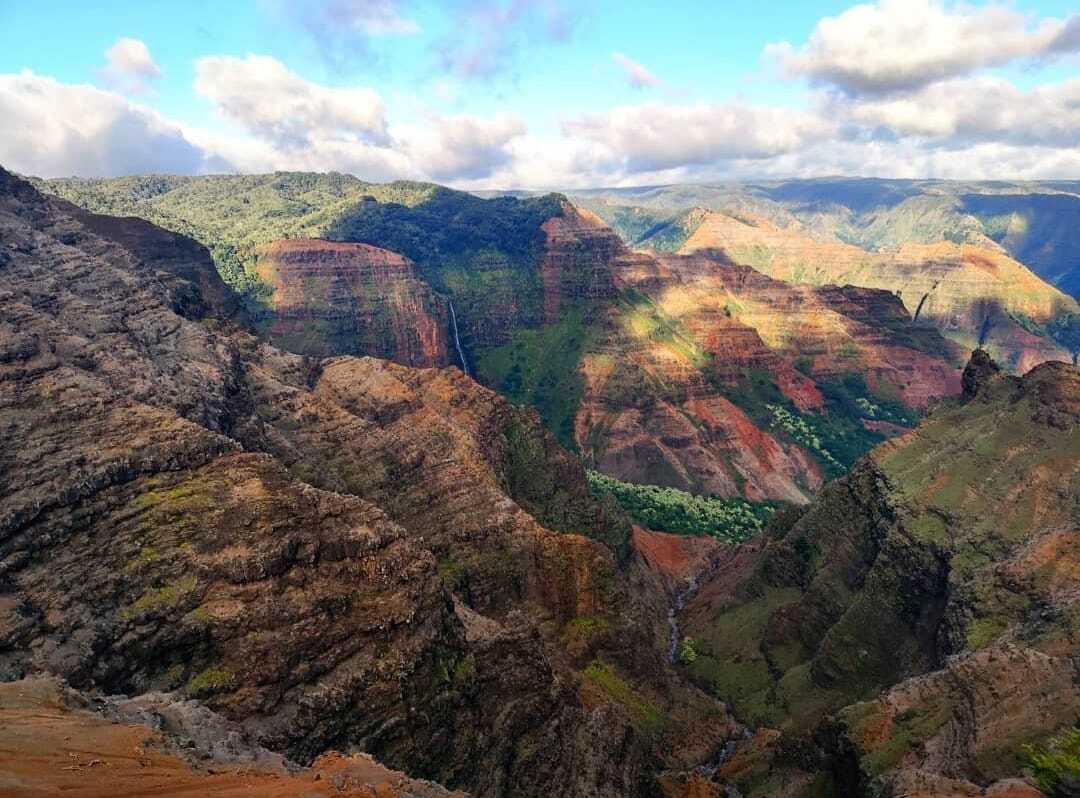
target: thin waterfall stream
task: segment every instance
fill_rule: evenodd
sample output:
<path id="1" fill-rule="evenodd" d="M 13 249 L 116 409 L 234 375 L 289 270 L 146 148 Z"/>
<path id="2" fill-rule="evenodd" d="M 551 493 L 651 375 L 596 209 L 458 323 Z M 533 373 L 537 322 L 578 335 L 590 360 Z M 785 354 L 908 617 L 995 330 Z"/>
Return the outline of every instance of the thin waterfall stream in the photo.
<path id="1" fill-rule="evenodd" d="M 463 373 L 468 376 L 469 372 L 465 357 L 461 346 L 460 341 L 454 305 L 452 300 L 449 300 L 449 308 L 451 316 L 452 326 L 454 336 L 455 346 L 460 359 Z"/>

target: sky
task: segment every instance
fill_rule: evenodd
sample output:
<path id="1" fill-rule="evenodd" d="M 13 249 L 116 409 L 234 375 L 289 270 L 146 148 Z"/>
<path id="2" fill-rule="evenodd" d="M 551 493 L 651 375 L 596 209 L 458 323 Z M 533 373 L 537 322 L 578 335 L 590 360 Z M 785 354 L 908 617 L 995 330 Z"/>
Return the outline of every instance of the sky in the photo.
<path id="1" fill-rule="evenodd" d="M 302 170 L 349 172 L 367 180 L 425 179 L 466 189 L 573 188 L 833 175 L 976 179 L 1080 179 L 1080 19 L 1075 0 L 960 3 L 943 0 L 879 0 L 872 2 L 522 0 L 190 0 L 0 1 L 0 166 L 41 177 Z"/>

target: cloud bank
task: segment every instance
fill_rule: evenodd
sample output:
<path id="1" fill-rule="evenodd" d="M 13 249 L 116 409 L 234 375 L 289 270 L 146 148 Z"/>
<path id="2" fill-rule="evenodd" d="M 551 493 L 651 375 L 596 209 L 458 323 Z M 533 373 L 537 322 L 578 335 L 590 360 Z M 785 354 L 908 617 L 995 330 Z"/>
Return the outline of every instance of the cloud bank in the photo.
<path id="1" fill-rule="evenodd" d="M 857 5 L 836 16 L 820 20 L 807 43 L 799 48 L 785 42 L 768 45 L 765 53 L 778 61 L 787 77 L 804 77 L 851 94 L 882 94 L 920 89 L 933 83 L 1024 59 L 1044 59 L 1080 50 L 1080 13 L 1066 20 L 1052 19 L 1034 20 L 1004 5 L 950 7 L 938 0 L 883 0 L 874 4 Z"/>
<path id="2" fill-rule="evenodd" d="M 583 113 L 555 115 L 546 130 L 535 131 L 513 113 L 441 115 L 420 104 L 410 121 L 396 119 L 392 106 L 374 86 L 333 86 L 309 80 L 268 55 L 207 56 L 196 61 L 193 90 L 225 125 L 214 131 L 166 118 L 132 98 L 162 73 L 142 41 L 121 38 L 108 52 L 103 83 L 111 89 L 64 83 L 30 72 L 0 75 L 0 163 L 21 172 L 46 176 L 174 172 L 304 170 L 350 172 L 369 180 L 427 179 L 469 188 L 547 188 L 658 183 L 710 179 L 855 174 L 900 177 L 1010 178 L 1080 178 L 1080 77 L 1021 88 L 992 69 L 1008 62 L 1071 58 L 1080 46 L 1080 17 L 1034 19 L 1002 6 L 951 6 L 935 0 L 880 0 L 820 21 L 803 45 L 769 45 L 764 55 L 778 60 L 789 75 L 811 81 L 801 109 L 740 101 L 692 103 L 674 96 Z M 526 30 L 553 40 L 573 33 L 574 18 L 558 0 L 461 0 L 460 19 L 476 26 L 436 55 L 454 77 L 442 79 L 454 91 L 505 66 Z M 328 0 L 319 12 L 365 37 L 410 35 L 418 25 L 409 0 Z M 661 79 L 638 62 L 617 51 L 610 56 L 632 89 L 662 87 Z M 482 55 L 477 48 L 482 40 L 492 45 Z"/>

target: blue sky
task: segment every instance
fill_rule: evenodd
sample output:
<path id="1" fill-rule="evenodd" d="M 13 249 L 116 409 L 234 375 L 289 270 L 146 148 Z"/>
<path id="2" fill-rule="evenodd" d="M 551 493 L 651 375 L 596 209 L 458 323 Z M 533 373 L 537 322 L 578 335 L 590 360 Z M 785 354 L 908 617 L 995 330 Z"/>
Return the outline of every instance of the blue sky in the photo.
<path id="1" fill-rule="evenodd" d="M 1080 19 L 1074 3 L 1057 1 L 962 4 L 931 0 L 885 0 L 860 6 L 847 2 L 608 2 L 604 0 L 464 0 L 436 3 L 407 0 L 252 0 L 248 2 L 4 2 L 0 3 L 0 165 L 38 174 L 121 174 L 136 171 L 260 171 L 273 168 L 338 169 L 372 179 L 423 177 L 466 187 L 549 187 L 840 173 L 954 177 L 1080 177 Z"/>

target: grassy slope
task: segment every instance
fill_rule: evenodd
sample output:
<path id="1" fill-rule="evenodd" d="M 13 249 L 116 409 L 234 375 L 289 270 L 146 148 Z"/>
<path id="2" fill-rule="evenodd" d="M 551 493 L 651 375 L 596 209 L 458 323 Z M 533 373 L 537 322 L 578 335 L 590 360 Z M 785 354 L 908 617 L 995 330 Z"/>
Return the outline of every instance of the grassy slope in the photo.
<path id="1" fill-rule="evenodd" d="M 1051 650 L 1073 622 L 1070 613 L 1045 609 L 1048 586 L 1073 577 L 1052 558 L 1028 576 L 1016 571 L 1018 546 L 1047 532 L 1069 528 L 1080 516 L 1080 428 L 1076 425 L 1078 373 L 1056 364 L 1039 369 L 1023 381 L 1004 377 L 970 403 L 940 406 L 912 434 L 878 448 L 870 461 L 828 488 L 802 517 L 786 514 L 766 535 L 770 541 L 755 573 L 710 616 L 698 613 L 686 631 L 696 640 L 697 656 L 688 668 L 698 682 L 735 707 L 736 714 L 751 722 L 773 724 L 797 734 L 810 732 L 825 715 L 872 696 L 908 675 L 939 667 L 944 655 L 980 650 L 1007 633 L 1038 649 Z M 897 729 L 889 745 L 911 747 L 941 727 L 925 728 L 914 722 Z M 941 626 L 944 612 L 949 619 L 947 639 Z"/>

